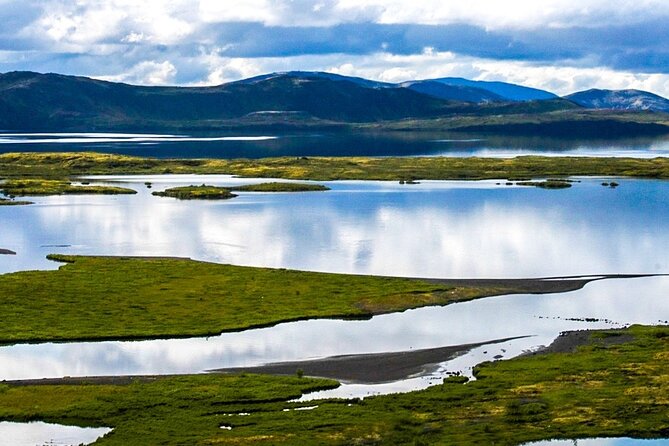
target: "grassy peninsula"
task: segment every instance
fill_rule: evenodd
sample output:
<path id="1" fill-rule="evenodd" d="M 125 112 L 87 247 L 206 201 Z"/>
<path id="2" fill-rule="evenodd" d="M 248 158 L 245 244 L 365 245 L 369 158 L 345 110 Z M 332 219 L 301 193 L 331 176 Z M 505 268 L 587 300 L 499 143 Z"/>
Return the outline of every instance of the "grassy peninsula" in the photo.
<path id="1" fill-rule="evenodd" d="M 10 179 L 0 184 L 0 192 L 8 196 L 37 196 L 52 195 L 75 194 L 102 194 L 106 195 L 129 194 L 136 194 L 135 190 L 126 188 L 110 186 L 74 185 L 69 181 L 63 180 L 33 179 Z"/>
<path id="2" fill-rule="evenodd" d="M 366 398 L 362 401 L 324 400 L 300 404 L 287 402 L 302 392 L 337 385 L 332 381 L 293 377 L 272 377 L 256 375 L 209 375 L 132 379 L 131 383 L 113 384 L 92 380 L 58 384 L 0 384 L 0 419 L 18 421 L 41 420 L 90 426 L 110 426 L 115 430 L 96 443 L 102 445 L 143 445 L 147 443 L 171 445 L 191 444 L 382 445 L 514 445 L 543 439 L 630 436 L 640 438 L 666 438 L 669 434 L 669 327 L 633 327 L 623 330 L 593 332 L 582 347 L 573 352 L 551 353 L 481 364 L 475 371 L 478 380 L 464 384 L 460 376 L 422 391 Z M 310 405 L 311 410 L 292 410 Z"/>
<path id="3" fill-rule="evenodd" d="M 155 196 L 176 198 L 184 200 L 199 199 L 211 200 L 230 199 L 236 197 L 228 188 L 204 185 L 198 186 L 192 185 L 190 186 L 186 186 L 170 188 L 163 191 L 156 191 L 151 194 Z"/>
<path id="4" fill-rule="evenodd" d="M 145 258 L 50 256 L 54 260 L 69 262 L 54 271 L 29 271 L 0 275 L 0 313 L 4 315 L 0 328 L 0 343 L 86 339 L 117 339 L 208 335 L 293 320 L 322 317 L 342 317 L 365 318 L 376 314 L 429 305 L 440 305 L 486 296 L 524 290 L 510 286 L 491 284 L 462 286 L 409 279 L 322 273 L 225 265 L 173 258 Z"/>
<path id="5" fill-rule="evenodd" d="M 663 158 L 646 159 L 622 158 L 525 156 L 508 159 L 482 158 L 415 157 L 397 158 L 334 157 L 269 158 L 256 160 L 242 159 L 235 160 L 213 159 L 162 159 L 82 152 L 70 153 L 18 153 L 0 154 L 0 178 L 50 178 L 65 179 L 81 175 L 114 174 L 230 174 L 246 177 L 258 177 L 321 181 L 334 180 L 389 180 L 394 181 L 412 179 L 441 180 L 467 180 L 521 178 L 548 178 L 572 176 L 619 176 L 668 179 L 669 175 L 669 159 Z"/>

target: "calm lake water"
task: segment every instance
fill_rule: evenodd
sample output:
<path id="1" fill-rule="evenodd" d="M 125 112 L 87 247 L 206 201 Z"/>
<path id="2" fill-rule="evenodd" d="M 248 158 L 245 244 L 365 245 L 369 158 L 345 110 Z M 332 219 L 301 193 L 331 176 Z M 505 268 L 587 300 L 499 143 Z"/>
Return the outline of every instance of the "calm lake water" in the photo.
<path id="1" fill-rule="evenodd" d="M 0 422 L 0 446 L 33 446 L 37 445 L 62 446 L 73 446 L 92 443 L 102 436 L 111 431 L 109 428 L 85 428 L 73 426 L 66 426 L 39 422 L 23 423 Z"/>
<path id="2" fill-rule="evenodd" d="M 622 179 L 616 189 L 601 186 L 599 179 L 586 179 L 567 190 L 543 190 L 538 188 L 497 185 L 495 181 L 465 182 L 425 182 L 415 185 L 402 185 L 392 182 L 330 182 L 331 191 L 293 194 L 242 193 L 239 197 L 224 201 L 184 201 L 152 196 L 150 192 L 178 185 L 201 184 L 231 185 L 262 181 L 216 176 L 153 176 L 143 177 L 105 178 L 139 190 L 136 196 L 74 196 L 34 197 L 35 206 L 0 207 L 0 247 L 18 252 L 16 256 L 0 256 L 0 272 L 58 267 L 44 258 L 52 252 L 80 254 L 186 256 L 214 262 L 347 273 L 450 278 L 534 277 L 626 273 L 669 273 L 669 182 Z M 153 189 L 146 189 L 145 180 L 153 183 Z"/>
<path id="3" fill-rule="evenodd" d="M 552 190 L 500 185 L 495 181 L 461 182 L 423 182 L 414 186 L 387 182 L 328 182 L 329 192 L 289 194 L 242 193 L 233 200 L 208 202 L 184 201 L 151 196 L 151 192 L 173 186 L 195 184 L 235 185 L 266 181 L 216 176 L 140 176 L 134 177 L 97 177 L 103 184 L 119 184 L 139 190 L 135 196 L 65 196 L 32 198 L 36 205 L 0 208 L 0 247 L 17 251 L 17 256 L 0 255 L 0 272 L 57 268 L 59 264 L 45 260 L 47 253 L 184 256 L 215 262 L 336 272 L 421 277 L 533 277 L 627 273 L 669 273 L 669 181 L 621 179 L 616 190 L 600 185 L 605 179 L 583 179 L 568 190 Z M 412 378 L 385 384 L 346 384 L 335 390 L 307 395 L 303 400 L 332 396 L 353 397 L 423 388 L 440 381 L 447 372 L 471 373 L 471 367 L 485 360 L 506 359 L 550 343 L 562 330 L 618 327 L 634 323 L 657 324 L 669 320 L 668 277 L 631 278 L 594 281 L 581 290 L 561 294 L 501 296 L 442 307 L 425 308 L 375 317 L 366 321 L 310 320 L 207 338 L 147 341 L 19 345 L 0 347 L 0 379 L 109 375 L 190 373 L 225 367 L 249 366 L 338 355 L 411 350 L 486 341 L 515 336 L 530 337 L 481 347 Z M 0 438 L 23 439 L 38 431 L 37 426 L 0 422 Z M 631 446 L 666 443 L 610 439 L 577 441 L 582 445 Z M 100 431 L 88 440 L 77 436 L 76 444 L 91 442 L 107 431 Z M 58 438 L 50 431 L 36 442 Z"/>
<path id="4" fill-rule="evenodd" d="M 669 445 L 669 439 L 661 439 L 647 440 L 627 438 L 595 438 L 591 439 L 567 440 L 557 440 L 537 442 L 528 443 L 524 446 L 664 446 Z"/>
<path id="5" fill-rule="evenodd" d="M 669 138 L 638 138 L 607 140 L 515 137 L 453 133 L 397 132 L 314 133 L 272 134 L 249 135 L 212 133 L 190 134 L 77 133 L 0 133 L 0 153 L 24 151 L 92 151 L 154 157 L 256 158 L 279 156 L 469 156 L 504 157 L 533 154 L 542 155 L 655 157 L 660 156 L 669 156 Z"/>
<path id="6" fill-rule="evenodd" d="M 17 256 L 0 256 L 1 272 L 59 266 L 43 258 L 50 252 L 81 254 L 185 256 L 222 263 L 338 272 L 423 277 L 533 277 L 627 273 L 667 273 L 669 269 L 669 182 L 624 179 L 616 189 L 601 186 L 599 179 L 585 179 L 565 191 L 497 185 L 495 181 L 467 182 L 426 182 L 412 186 L 386 182 L 330 182 L 328 192 L 288 194 L 244 193 L 232 200 L 209 202 L 185 201 L 151 196 L 151 192 L 170 186 L 206 183 L 228 185 L 264 181 L 215 176 L 154 176 L 150 177 L 101 177 L 105 184 L 116 181 L 140 191 L 135 196 L 64 196 L 35 198 L 37 205 L 0 208 L 0 246 L 17 252 Z M 224 367 L 247 366 L 336 355 L 410 350 L 485 341 L 516 336 L 531 337 L 475 350 L 446 364 L 443 370 L 412 380 L 374 386 L 349 385 L 338 391 L 348 396 L 424 387 L 448 370 L 468 371 L 472 365 L 500 354 L 504 359 L 552 341 L 559 332 L 570 329 L 617 327 L 633 323 L 657 323 L 669 318 L 669 278 L 652 278 L 597 281 L 574 293 L 498 297 L 439 308 L 427 308 L 376 317 L 368 321 L 305 321 L 211 338 L 155 341 L 25 345 L 0 348 L 0 379 L 119 374 L 186 373 Z M 592 323 L 576 320 L 583 318 L 598 319 Z M 152 190 L 143 184 L 153 182 Z"/>

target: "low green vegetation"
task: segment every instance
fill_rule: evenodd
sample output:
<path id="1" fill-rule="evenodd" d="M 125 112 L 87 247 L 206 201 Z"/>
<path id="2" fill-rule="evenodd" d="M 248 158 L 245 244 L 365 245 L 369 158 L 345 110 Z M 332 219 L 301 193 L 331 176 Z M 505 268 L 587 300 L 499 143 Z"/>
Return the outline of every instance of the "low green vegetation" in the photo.
<path id="1" fill-rule="evenodd" d="M 546 189 L 561 189 L 573 187 L 572 186 L 571 182 L 563 180 L 550 179 L 543 181 L 521 181 L 516 183 L 517 185 L 524 186 L 531 186 Z"/>
<path id="2" fill-rule="evenodd" d="M 236 197 L 229 189 L 221 187 L 209 186 L 204 184 L 200 186 L 194 186 L 196 185 L 169 188 L 163 191 L 156 191 L 151 194 L 155 196 L 166 197 L 170 197 L 185 200 L 198 199 L 213 200 L 228 199 Z"/>
<path id="3" fill-rule="evenodd" d="M 257 184 L 229 187 L 220 187 L 203 184 L 199 186 L 194 185 L 170 188 L 163 191 L 152 192 L 152 196 L 171 197 L 179 199 L 229 199 L 238 196 L 231 191 L 250 192 L 294 192 L 325 191 L 330 189 L 322 185 L 303 183 L 269 182 Z"/>
<path id="4" fill-rule="evenodd" d="M 387 180 L 396 181 L 410 179 L 443 180 L 467 180 L 521 178 L 547 178 L 573 176 L 621 176 L 651 178 L 669 178 L 669 158 L 644 159 L 622 158 L 525 156 L 508 159 L 478 158 L 418 157 L 392 158 L 336 157 L 298 158 L 288 157 L 253 160 L 193 159 L 157 159 L 93 153 L 11 153 L 0 155 L 0 177 L 11 178 L 68 178 L 80 175 L 107 174 L 231 174 L 246 177 L 257 177 L 323 181 L 332 180 Z"/>
<path id="5" fill-rule="evenodd" d="M 75 194 L 102 194 L 106 195 L 127 194 L 136 194 L 136 191 L 132 189 L 110 186 L 73 185 L 70 181 L 62 180 L 40 179 L 10 179 L 0 184 L 0 192 L 7 196 L 35 196 L 52 195 Z"/>
<path id="6" fill-rule="evenodd" d="M 7 206 L 26 205 L 33 204 L 32 202 L 26 201 L 17 200 L 13 200 L 2 198 L 0 196 L 0 206 Z"/>
<path id="7" fill-rule="evenodd" d="M 274 324 L 284 321 L 322 317 L 342 317 L 365 318 L 376 314 L 429 305 L 441 305 L 490 295 L 517 292 L 510 286 L 458 286 L 411 279 L 306 272 L 289 270 L 232 266 L 172 258 L 145 258 L 50 256 L 53 260 L 69 262 L 54 271 L 29 271 L 0 275 L 0 312 L 2 319 L 0 326 L 0 343 L 85 339 L 117 339 L 209 335 L 227 331 Z"/>
<path id="8" fill-rule="evenodd" d="M 136 379 L 130 384 L 93 383 L 28 385 L 0 384 L 0 419 L 15 421 L 43 420 L 57 423 L 113 427 L 114 431 L 95 443 L 101 445 L 213 445 L 265 444 L 308 445 L 513 445 L 550 438 L 624 437 L 651 438 L 669 438 L 669 327 L 633 327 L 619 331 L 594 332 L 587 343 L 574 352 L 544 354 L 482 364 L 475 371 L 477 380 L 463 384 L 461 378 L 447 379 L 441 384 L 416 392 L 373 397 L 362 400 L 320 400 L 302 404 L 287 402 L 302 392 L 335 385 L 332 381 L 296 377 L 271 377 L 255 375 L 209 375 Z M 290 410 L 301 406 L 311 406 L 312 410 Z"/>
<path id="9" fill-rule="evenodd" d="M 266 183 L 254 184 L 231 187 L 230 189 L 234 191 L 249 192 L 303 192 L 324 191 L 331 190 L 327 187 L 322 185 L 307 183 L 268 182 L 270 183 Z"/>

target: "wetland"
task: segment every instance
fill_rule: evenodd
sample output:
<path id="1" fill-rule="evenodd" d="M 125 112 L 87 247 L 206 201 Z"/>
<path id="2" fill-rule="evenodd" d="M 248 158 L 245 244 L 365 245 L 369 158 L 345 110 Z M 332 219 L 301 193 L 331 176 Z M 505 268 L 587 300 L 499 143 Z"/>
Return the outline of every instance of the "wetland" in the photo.
<path id="1" fill-rule="evenodd" d="M 15 422 L 33 421 L 114 429 L 98 440 L 98 444 L 141 444 L 146 437 L 167 444 L 269 442 L 275 444 L 367 443 L 372 444 L 516 444 L 549 438 L 666 437 L 666 371 L 667 279 L 667 187 L 664 160 L 613 159 L 499 160 L 437 160 L 314 159 L 245 161 L 200 160 L 181 162 L 88 154 L 4 156 L 0 168 L 4 176 L 47 178 L 74 187 L 122 188 L 134 193 L 117 195 L 54 195 L 28 191 L 16 195 L 35 204 L 0 208 L 0 245 L 18 254 L 0 257 L 3 322 L 0 376 L 0 419 Z M 162 200 L 151 193 L 202 183 L 237 193 L 235 200 L 211 201 Z M 531 355 L 569 330 L 599 330 L 580 337 L 571 350 Z M 572 187 L 524 187 L 523 182 L 554 178 Z M 265 186 L 287 191 L 305 183 L 323 192 L 274 194 Z M 373 368 L 389 372 L 371 377 L 343 373 Z M 115 175 L 132 165 L 140 175 Z M 161 174 L 167 166 L 183 174 Z"/>

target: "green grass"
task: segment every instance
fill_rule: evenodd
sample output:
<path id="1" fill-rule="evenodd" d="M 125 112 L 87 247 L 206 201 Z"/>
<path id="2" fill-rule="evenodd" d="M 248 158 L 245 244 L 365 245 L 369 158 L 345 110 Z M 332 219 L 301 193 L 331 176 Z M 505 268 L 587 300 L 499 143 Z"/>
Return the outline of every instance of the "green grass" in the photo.
<path id="1" fill-rule="evenodd" d="M 330 189 L 321 185 L 302 183 L 294 183 L 272 182 L 270 183 L 264 183 L 230 187 L 220 187 L 207 185 L 203 184 L 199 186 L 195 185 L 170 188 L 163 191 L 152 192 L 153 196 L 170 197 L 187 200 L 194 199 L 229 199 L 238 196 L 231 191 L 254 192 L 294 192 L 325 191 Z"/>
<path id="2" fill-rule="evenodd" d="M 107 195 L 122 194 L 136 194 L 135 190 L 125 188 L 109 186 L 73 185 L 70 181 L 46 179 L 10 179 L 0 184 L 0 193 L 9 196 L 37 196 L 52 195 L 75 194 L 103 194 Z"/>
<path id="3" fill-rule="evenodd" d="M 67 178 L 78 175 L 105 174 L 232 174 L 247 177 L 258 177 L 324 181 L 329 180 L 392 180 L 420 179 L 441 180 L 462 179 L 469 180 L 519 178 L 545 178 L 581 175 L 586 176 L 620 176 L 669 179 L 669 159 L 663 158 L 647 159 L 621 158 L 553 157 L 526 156 L 508 159 L 427 157 L 385 158 L 341 157 L 296 158 L 290 157 L 254 160 L 190 159 L 157 159 L 93 153 L 11 153 L 0 155 L 0 177 L 13 178 Z"/>
<path id="4" fill-rule="evenodd" d="M 526 186 L 531 186 L 546 189 L 561 189 L 573 187 L 569 181 L 550 179 L 545 181 L 521 181 L 516 183 L 517 185 Z"/>
<path id="5" fill-rule="evenodd" d="M 166 197 L 170 197 L 184 200 L 199 199 L 213 200 L 220 199 L 230 199 L 236 197 L 228 188 L 219 187 L 204 185 L 196 186 L 195 185 L 169 188 L 163 191 L 156 191 L 151 194 L 155 196 Z"/>
<path id="6" fill-rule="evenodd" d="M 544 439 L 628 436 L 646 438 L 669 438 L 669 328 L 635 326 L 623 331 L 609 332 L 604 336 L 592 336 L 590 344 L 573 353 L 555 353 L 482 364 L 476 368 L 477 380 L 466 384 L 451 379 L 422 391 L 366 398 L 362 401 L 325 400 L 299 404 L 286 401 L 310 389 L 333 386 L 334 382 L 307 378 L 248 375 L 234 376 L 207 375 L 161 378 L 121 385 L 98 384 L 18 386 L 0 385 L 0 419 L 16 421 L 38 420 L 87 426 L 108 426 L 116 429 L 96 445 L 234 445 L 238 444 L 289 445 L 513 445 Z M 295 406 L 319 406 L 310 411 L 283 411 Z M 606 338 L 624 335 L 627 342 L 606 342 Z M 219 429 L 220 425 L 233 426 L 231 431 Z"/>
<path id="7" fill-rule="evenodd" d="M 0 198 L 0 206 L 6 206 L 27 205 L 32 204 L 34 203 L 28 201 L 14 200 Z"/>
<path id="8" fill-rule="evenodd" d="M 305 183 L 268 182 L 270 183 L 264 183 L 247 185 L 231 187 L 230 189 L 234 191 L 253 192 L 303 192 L 324 191 L 331 190 L 327 187 L 322 185 Z"/>
<path id="9" fill-rule="evenodd" d="M 85 339 L 116 339 L 208 335 L 293 320 L 322 317 L 369 317 L 376 314 L 429 305 L 438 305 L 515 291 L 504 287 L 467 287 L 430 283 L 421 280 L 306 272 L 289 270 L 233 266 L 194 261 L 186 259 L 52 256 L 57 260 L 70 262 L 53 271 L 29 271 L 0 275 L 0 312 L 2 319 L 0 326 L 0 343 Z"/>

